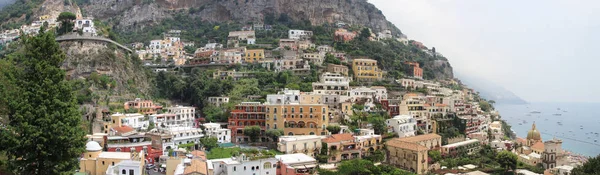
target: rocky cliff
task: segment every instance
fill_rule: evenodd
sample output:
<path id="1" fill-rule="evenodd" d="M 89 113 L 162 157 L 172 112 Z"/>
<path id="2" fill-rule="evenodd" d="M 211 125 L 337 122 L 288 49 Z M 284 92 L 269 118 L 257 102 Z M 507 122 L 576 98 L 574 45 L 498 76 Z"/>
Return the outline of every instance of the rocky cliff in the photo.
<path id="1" fill-rule="evenodd" d="M 177 11 L 189 10 L 190 14 L 200 18 L 205 21 L 216 22 L 224 22 L 233 21 L 242 23 L 249 22 L 258 22 L 263 21 L 265 15 L 270 14 L 278 15 L 284 13 L 294 20 L 308 20 L 315 25 L 326 23 L 344 22 L 350 24 L 355 24 L 369 27 L 376 31 L 390 29 L 396 34 L 401 33 L 398 29 L 386 20 L 385 16 L 373 5 L 364 0 L 154 0 L 94 0 L 90 4 L 82 5 L 82 7 L 87 14 L 99 19 L 112 22 L 122 28 L 129 28 L 140 25 L 151 25 L 171 16 Z"/>

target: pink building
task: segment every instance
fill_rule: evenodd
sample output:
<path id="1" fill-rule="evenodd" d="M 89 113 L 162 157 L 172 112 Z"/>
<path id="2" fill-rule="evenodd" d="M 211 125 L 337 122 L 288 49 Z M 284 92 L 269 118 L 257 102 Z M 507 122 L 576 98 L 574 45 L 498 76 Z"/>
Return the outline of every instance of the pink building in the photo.
<path id="1" fill-rule="evenodd" d="M 335 41 L 340 41 L 347 42 L 353 40 L 357 35 L 357 33 L 355 32 L 350 32 L 345 29 L 341 28 L 340 28 L 336 30 L 334 36 Z"/>
<path id="2" fill-rule="evenodd" d="M 150 114 L 156 114 L 157 110 L 162 109 L 162 106 L 155 105 L 152 100 L 142 100 L 139 98 L 137 98 L 133 101 L 129 101 L 124 103 L 124 109 L 126 110 L 133 109 L 137 109 L 138 114 L 139 113 L 152 115 Z"/>
<path id="3" fill-rule="evenodd" d="M 298 153 L 294 154 L 276 155 L 275 158 L 279 160 L 278 164 L 278 168 L 276 174 L 279 175 L 304 175 L 315 174 L 317 170 L 317 160 L 312 157 L 302 153 Z"/>

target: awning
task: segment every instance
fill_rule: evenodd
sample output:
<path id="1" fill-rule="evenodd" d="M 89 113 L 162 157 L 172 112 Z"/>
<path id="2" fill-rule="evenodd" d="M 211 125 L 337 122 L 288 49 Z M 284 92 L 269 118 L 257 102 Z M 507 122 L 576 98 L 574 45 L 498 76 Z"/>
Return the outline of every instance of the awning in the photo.
<path id="1" fill-rule="evenodd" d="M 309 165 L 305 165 L 306 168 L 315 168 L 316 166 L 316 164 L 311 164 Z"/>
<path id="2" fill-rule="evenodd" d="M 291 167 L 295 168 L 293 169 L 303 169 L 307 168 L 303 165 L 296 165 Z"/>

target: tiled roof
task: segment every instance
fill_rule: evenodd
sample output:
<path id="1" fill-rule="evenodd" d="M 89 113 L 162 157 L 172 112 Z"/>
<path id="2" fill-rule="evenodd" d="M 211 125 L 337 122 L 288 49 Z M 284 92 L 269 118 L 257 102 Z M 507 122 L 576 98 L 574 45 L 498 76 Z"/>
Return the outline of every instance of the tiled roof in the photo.
<path id="1" fill-rule="evenodd" d="M 532 149 L 539 150 L 544 150 L 544 146 L 543 142 L 539 141 L 537 142 L 531 146 Z"/>
<path id="2" fill-rule="evenodd" d="M 205 159 L 206 159 L 206 153 L 202 151 L 194 150 L 196 151 L 192 151 L 191 154 L 195 157 L 199 157 Z"/>
<path id="3" fill-rule="evenodd" d="M 185 167 L 184 174 L 185 175 L 191 174 L 194 173 L 208 174 L 207 170 L 207 166 L 206 162 L 201 161 L 197 159 L 193 159 L 190 166 Z"/>
<path id="4" fill-rule="evenodd" d="M 403 141 L 399 138 L 397 138 L 384 143 L 389 147 L 393 147 L 398 148 L 411 150 L 416 151 L 421 151 L 428 150 L 427 148 L 421 145 L 420 144 Z"/>
<path id="5" fill-rule="evenodd" d="M 354 140 L 353 135 L 349 133 L 344 133 L 346 134 L 334 134 L 322 140 L 323 142 L 330 143 L 345 141 L 350 141 Z"/>
<path id="6" fill-rule="evenodd" d="M 399 138 L 400 141 L 411 142 L 413 143 L 427 140 L 436 139 L 441 139 L 441 136 L 436 134 L 424 134 L 426 135 L 421 135 L 410 137 Z"/>
<path id="7" fill-rule="evenodd" d="M 134 128 L 124 125 L 126 126 L 116 127 L 112 128 L 119 133 L 127 133 L 135 130 L 134 129 Z"/>

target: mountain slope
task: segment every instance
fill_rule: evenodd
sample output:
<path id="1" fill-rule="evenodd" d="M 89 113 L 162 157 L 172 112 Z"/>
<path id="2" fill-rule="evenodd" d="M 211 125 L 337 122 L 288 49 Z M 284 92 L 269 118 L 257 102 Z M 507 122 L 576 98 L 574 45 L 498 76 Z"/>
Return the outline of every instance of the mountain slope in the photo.
<path id="1" fill-rule="evenodd" d="M 527 102 L 516 95 L 512 92 L 499 85 L 485 79 L 466 75 L 459 74 L 461 75 L 456 75 L 461 78 L 462 83 L 463 83 L 476 90 L 479 91 L 481 96 L 489 100 L 493 100 L 498 103 L 513 104 L 526 104 Z"/>

